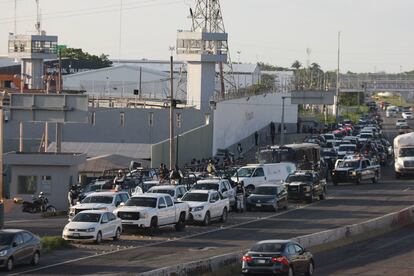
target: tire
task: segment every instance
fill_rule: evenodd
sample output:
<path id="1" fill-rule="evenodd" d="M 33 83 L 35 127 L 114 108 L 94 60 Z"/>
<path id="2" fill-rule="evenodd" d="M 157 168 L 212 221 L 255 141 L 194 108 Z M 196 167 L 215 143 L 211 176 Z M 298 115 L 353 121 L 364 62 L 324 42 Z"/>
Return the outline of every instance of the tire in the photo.
<path id="1" fill-rule="evenodd" d="M 46 208 L 46 212 L 49 212 L 56 213 L 57 210 L 54 206 L 50 205 Z"/>
<path id="2" fill-rule="evenodd" d="M 97 234 L 95 241 L 96 244 L 100 244 L 102 241 L 102 233 L 99 231 Z"/>
<path id="3" fill-rule="evenodd" d="M 226 222 L 228 217 L 228 213 L 227 208 L 224 208 L 222 214 L 221 219 L 220 217 L 220 222 L 224 223 Z"/>
<path id="4" fill-rule="evenodd" d="M 205 226 L 208 226 L 209 225 L 211 221 L 210 222 L 211 217 L 210 219 L 210 214 L 208 210 L 206 213 L 202 224 Z"/>
<path id="5" fill-rule="evenodd" d="M 115 233 L 115 236 L 113 238 L 114 241 L 116 241 L 120 239 L 121 233 L 121 229 L 118 227 Z"/>
<path id="6" fill-rule="evenodd" d="M 158 224 L 156 216 L 155 218 L 154 216 L 151 220 L 150 227 L 147 228 L 146 231 L 149 236 L 150 236 L 154 235 L 157 229 L 158 229 Z"/>
<path id="7" fill-rule="evenodd" d="M 338 182 L 334 181 L 333 180 L 333 185 L 336 186 L 338 185 Z"/>
<path id="8" fill-rule="evenodd" d="M 314 272 L 314 266 L 313 261 L 310 261 L 308 265 L 307 270 L 305 273 L 306 276 L 313 276 Z"/>
<path id="9" fill-rule="evenodd" d="M 277 212 L 279 210 L 279 206 L 278 202 L 275 202 L 274 207 L 273 205 L 274 212 Z"/>
<path id="10" fill-rule="evenodd" d="M 378 182 L 378 177 L 376 174 L 372 180 L 372 183 L 375 184 L 379 183 Z"/>
<path id="11" fill-rule="evenodd" d="M 177 231 L 182 231 L 184 230 L 186 225 L 185 222 L 185 213 L 184 213 L 180 214 L 180 216 L 179 220 L 175 225 L 176 232 Z"/>
<path id="12" fill-rule="evenodd" d="M 6 263 L 5 270 L 10 272 L 11 271 L 13 270 L 14 266 L 14 262 L 13 258 L 10 257 L 7 261 Z"/>
<path id="13" fill-rule="evenodd" d="M 361 176 L 360 176 L 356 179 L 355 183 L 356 185 L 360 185 L 361 183 Z"/>
<path id="14" fill-rule="evenodd" d="M 401 173 L 397 172 L 395 172 L 395 175 L 396 179 L 400 179 L 401 177 Z"/>
<path id="15" fill-rule="evenodd" d="M 40 258 L 40 254 L 37 250 L 33 255 L 30 263 L 31 265 L 36 266 L 39 264 Z"/>
<path id="16" fill-rule="evenodd" d="M 309 199 L 308 198 L 306 202 L 309 204 L 313 203 L 314 200 L 312 195 Z"/>

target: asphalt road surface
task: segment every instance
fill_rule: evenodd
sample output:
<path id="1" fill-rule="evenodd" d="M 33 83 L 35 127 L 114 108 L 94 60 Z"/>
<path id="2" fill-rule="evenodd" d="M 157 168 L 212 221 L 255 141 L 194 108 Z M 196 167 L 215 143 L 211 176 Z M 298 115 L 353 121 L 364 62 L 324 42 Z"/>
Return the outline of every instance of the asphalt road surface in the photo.
<path id="1" fill-rule="evenodd" d="M 363 221 L 396 211 L 413 204 L 414 200 L 414 180 L 409 179 L 395 180 L 393 176 L 393 167 L 391 163 L 382 170 L 384 175 L 378 184 L 374 184 L 329 186 L 328 193 L 328 199 L 308 205 L 293 204 L 286 212 L 251 212 L 243 214 L 230 214 L 227 224 L 216 223 L 208 227 L 196 226 L 188 226 L 184 232 L 177 233 L 171 228 L 163 229 L 153 237 L 146 237 L 139 233 L 127 232 L 119 242 L 107 241 L 100 245 L 80 244 L 78 248 L 55 253 L 44 257 L 39 267 L 21 267 L 16 270 L 16 274 L 23 273 L 30 275 L 102 275 L 121 274 L 129 275 L 171 265 L 193 261 L 249 248 L 252 244 L 259 240 L 279 238 L 283 239 L 317 232 Z M 66 219 L 39 219 L 32 222 L 6 222 L 7 227 L 25 228 L 36 233 L 44 233 L 60 235 Z M 390 138 L 395 135 L 395 119 L 389 120 L 384 118 L 384 131 Z"/>

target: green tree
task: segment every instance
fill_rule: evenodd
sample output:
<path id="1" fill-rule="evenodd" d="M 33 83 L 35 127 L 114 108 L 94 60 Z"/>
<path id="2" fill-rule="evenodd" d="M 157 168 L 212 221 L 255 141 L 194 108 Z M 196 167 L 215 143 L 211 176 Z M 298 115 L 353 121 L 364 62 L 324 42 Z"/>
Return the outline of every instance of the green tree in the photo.
<path id="1" fill-rule="evenodd" d="M 62 48 L 61 53 L 62 57 L 67 58 L 75 59 L 83 61 L 87 61 L 92 63 L 95 64 L 96 68 L 102 68 L 111 66 L 112 62 L 112 61 L 109 60 L 109 55 L 102 54 L 99 56 L 90 54 L 86 52 L 79 48 Z"/>
<path id="2" fill-rule="evenodd" d="M 302 63 L 300 61 L 296 60 L 295 60 L 291 66 L 291 68 L 295 68 L 293 69 L 298 70 L 302 67 Z"/>

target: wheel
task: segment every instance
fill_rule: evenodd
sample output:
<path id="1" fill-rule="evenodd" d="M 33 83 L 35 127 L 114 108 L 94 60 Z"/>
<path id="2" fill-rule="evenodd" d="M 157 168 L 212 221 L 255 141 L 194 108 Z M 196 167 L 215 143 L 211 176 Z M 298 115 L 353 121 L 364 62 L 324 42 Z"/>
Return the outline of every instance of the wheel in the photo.
<path id="1" fill-rule="evenodd" d="M 379 183 L 378 182 L 378 177 L 376 174 L 372 180 L 372 183 L 375 184 Z"/>
<path id="2" fill-rule="evenodd" d="M 400 179 L 401 177 L 401 173 L 397 172 L 395 172 L 395 175 L 396 179 Z"/>
<path id="3" fill-rule="evenodd" d="M 292 267 L 291 266 L 289 267 L 288 276 L 294 276 L 294 272 Z"/>
<path id="4" fill-rule="evenodd" d="M 95 241 L 96 244 L 100 244 L 102 241 L 102 233 L 99 231 L 97 234 Z"/>
<path id="5" fill-rule="evenodd" d="M 114 235 L 113 240 L 119 240 L 121 235 L 121 229 L 118 227 L 116 231 L 115 236 Z"/>
<path id="6" fill-rule="evenodd" d="M 6 271 L 12 271 L 14 267 L 14 262 L 13 258 L 10 257 L 7 261 L 7 262 L 5 267 Z"/>
<path id="7" fill-rule="evenodd" d="M 158 227 L 157 217 L 156 219 L 155 217 L 151 219 L 150 227 L 147 228 L 146 231 L 147 229 L 147 234 L 151 236 L 155 233 Z"/>
<path id="8" fill-rule="evenodd" d="M 50 212 L 54 213 L 58 210 L 53 206 L 51 205 L 46 208 L 46 212 Z"/>
<path id="9" fill-rule="evenodd" d="M 210 223 L 210 214 L 207 210 L 207 214 L 206 212 L 203 222 L 204 227 L 205 226 L 208 226 Z"/>
<path id="10" fill-rule="evenodd" d="M 361 177 L 359 176 L 356 180 L 355 184 L 356 182 L 356 185 L 360 185 L 361 183 Z"/>
<path id="11" fill-rule="evenodd" d="M 40 260 L 40 256 L 39 252 L 36 251 L 33 255 L 31 261 L 31 265 L 36 266 L 38 265 Z"/>
<path id="12" fill-rule="evenodd" d="M 307 202 L 308 204 L 313 203 L 313 199 L 314 201 L 313 196 L 311 196 L 308 200 L 307 198 Z"/>
<path id="13" fill-rule="evenodd" d="M 280 207 L 278 202 L 275 202 L 274 207 L 273 205 L 274 212 L 277 212 L 279 210 L 279 206 Z"/>
<path id="14" fill-rule="evenodd" d="M 246 194 L 249 195 L 254 191 L 255 187 L 252 185 L 248 185 L 245 190 L 246 190 Z"/>
<path id="15" fill-rule="evenodd" d="M 310 262 L 309 262 L 307 270 L 305 274 L 307 276 L 313 276 L 314 272 L 314 266 L 312 261 Z"/>
<path id="16" fill-rule="evenodd" d="M 333 181 L 333 185 L 336 186 L 338 185 L 338 182 L 337 181 Z"/>
<path id="17" fill-rule="evenodd" d="M 227 208 L 224 208 L 222 214 L 222 215 L 220 219 L 221 222 L 225 223 L 227 221 L 228 215 Z"/>
<path id="18" fill-rule="evenodd" d="M 175 225 L 175 227 L 176 231 L 180 231 L 184 230 L 186 225 L 185 224 L 185 215 L 183 212 L 180 216 L 179 220 Z"/>

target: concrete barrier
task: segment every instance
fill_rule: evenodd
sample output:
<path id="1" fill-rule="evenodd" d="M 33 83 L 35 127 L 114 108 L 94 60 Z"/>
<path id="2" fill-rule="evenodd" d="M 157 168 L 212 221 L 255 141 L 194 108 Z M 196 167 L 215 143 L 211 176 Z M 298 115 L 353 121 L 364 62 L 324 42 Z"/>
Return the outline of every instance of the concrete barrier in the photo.
<path id="1" fill-rule="evenodd" d="M 378 231 L 391 228 L 399 228 L 414 223 L 414 205 L 396 212 L 392 213 L 360 223 L 341 227 L 303 236 L 297 237 L 292 239 L 307 248 L 313 247 L 369 233 L 374 231 Z M 245 250 L 231 253 L 213 257 L 205 260 L 191 262 L 163 268 L 138 274 L 144 276 L 174 276 L 197 275 L 214 272 L 224 267 L 234 265 L 240 262 L 243 252 Z"/>

